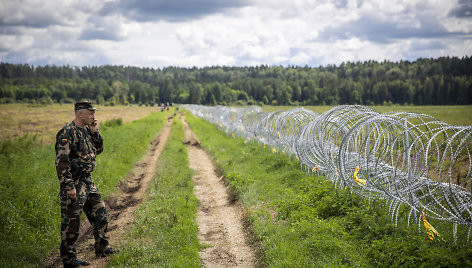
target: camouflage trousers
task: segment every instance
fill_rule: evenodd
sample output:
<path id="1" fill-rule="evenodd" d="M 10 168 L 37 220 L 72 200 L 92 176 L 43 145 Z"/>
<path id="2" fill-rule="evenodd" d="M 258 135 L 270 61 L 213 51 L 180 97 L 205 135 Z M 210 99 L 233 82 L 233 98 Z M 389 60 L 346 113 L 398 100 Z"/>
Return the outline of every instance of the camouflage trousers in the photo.
<path id="1" fill-rule="evenodd" d="M 65 264 L 70 260 L 76 258 L 76 244 L 79 234 L 80 221 L 82 212 L 83 210 L 93 228 L 93 233 L 95 241 L 95 252 L 103 252 L 107 247 L 109 243 L 105 233 L 107 232 L 108 220 L 108 213 L 104 203 L 93 182 L 87 184 L 82 181 L 80 181 L 75 185 L 77 194 L 76 199 L 71 199 L 66 192 L 61 190 L 61 241 L 60 252 L 61 258 Z"/>

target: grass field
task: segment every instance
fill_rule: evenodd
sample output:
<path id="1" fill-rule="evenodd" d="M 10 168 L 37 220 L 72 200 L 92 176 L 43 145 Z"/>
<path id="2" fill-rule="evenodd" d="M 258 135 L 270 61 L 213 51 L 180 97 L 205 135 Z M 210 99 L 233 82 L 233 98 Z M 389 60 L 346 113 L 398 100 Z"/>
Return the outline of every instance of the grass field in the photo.
<path id="1" fill-rule="evenodd" d="M 31 137 L 24 137 L 14 141 L 2 144 L 0 154 L 0 247 L 0 267 L 18 267 L 37 266 L 42 258 L 52 250 L 57 250 L 59 246 L 60 208 L 58 195 L 59 185 L 54 164 L 55 156 L 53 143 L 46 146 L 37 146 L 31 141 Z M 125 177 L 134 166 L 135 162 L 144 154 L 150 143 L 169 115 L 165 113 L 153 113 L 144 118 L 122 125 L 118 125 L 104 129 L 101 133 L 104 138 L 104 152 L 97 157 L 97 167 L 94 173 L 94 181 L 104 198 L 115 192 L 117 183 Z"/>
<path id="2" fill-rule="evenodd" d="M 381 113 L 394 112 L 408 112 L 421 113 L 426 114 L 452 125 L 472 125 L 472 105 L 457 106 L 404 106 L 395 105 L 391 106 L 368 106 Z M 267 112 L 272 112 L 282 110 L 287 110 L 292 109 L 297 107 L 294 106 L 262 106 L 262 109 Z M 320 114 L 329 110 L 336 106 L 304 106 L 304 108 L 314 111 Z"/>
<path id="3" fill-rule="evenodd" d="M 407 226 L 406 219 L 400 216 L 397 228 L 391 219 L 384 201 L 367 201 L 347 191 L 337 189 L 322 175 L 312 175 L 301 170 L 299 162 L 277 153 L 273 153 L 268 149 L 253 143 L 245 143 L 243 139 L 233 138 L 218 130 L 215 126 L 187 114 L 188 122 L 199 137 L 202 144 L 212 155 L 221 172 L 225 177 L 231 189 L 248 213 L 248 219 L 255 235 L 253 243 L 260 243 L 263 254 L 263 263 L 268 267 L 444 267 L 468 267 L 472 265 L 472 249 L 464 242 L 465 236 L 460 237 L 461 241 L 456 245 L 452 242 L 451 225 L 442 224 L 436 221 L 429 221 L 446 238 L 446 242 L 437 242 L 430 244 L 422 225 Z M 409 212 L 406 207 L 401 214 Z"/>
<path id="4" fill-rule="evenodd" d="M 57 132 L 62 126 L 72 121 L 74 117 L 74 113 L 73 104 L 36 105 L 20 104 L 2 104 L 0 107 L 0 141 L 9 139 L 27 134 L 38 134 L 38 138 L 45 144 L 53 143 Z M 133 121 L 148 115 L 152 112 L 158 111 L 158 107 L 142 106 L 103 106 L 97 105 L 96 117 L 100 123 L 117 118 L 121 118 L 125 123 Z"/>

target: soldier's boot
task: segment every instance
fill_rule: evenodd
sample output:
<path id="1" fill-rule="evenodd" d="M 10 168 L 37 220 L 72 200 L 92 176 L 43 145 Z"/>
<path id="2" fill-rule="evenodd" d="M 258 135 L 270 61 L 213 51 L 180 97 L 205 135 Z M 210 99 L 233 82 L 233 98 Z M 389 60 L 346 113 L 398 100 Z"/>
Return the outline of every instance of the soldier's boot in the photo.
<path id="1" fill-rule="evenodd" d="M 89 262 L 85 260 L 80 260 L 76 258 L 71 260 L 66 263 L 64 263 L 64 268 L 75 268 L 81 266 L 88 266 L 89 264 Z"/>
<path id="2" fill-rule="evenodd" d="M 111 248 L 112 247 L 109 247 L 107 248 L 103 251 L 96 251 L 95 254 L 96 252 L 96 257 L 105 257 L 109 255 L 114 254 L 119 252 L 119 250 Z"/>

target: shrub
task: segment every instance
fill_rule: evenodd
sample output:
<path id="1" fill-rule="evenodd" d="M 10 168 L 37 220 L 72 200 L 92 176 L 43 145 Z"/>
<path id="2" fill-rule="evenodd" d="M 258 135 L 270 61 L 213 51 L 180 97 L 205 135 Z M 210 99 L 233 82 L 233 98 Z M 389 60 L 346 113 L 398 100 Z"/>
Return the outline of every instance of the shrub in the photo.
<path id="1" fill-rule="evenodd" d="M 60 101 L 60 103 L 75 103 L 75 100 L 71 98 L 62 98 Z"/>
<path id="2" fill-rule="evenodd" d="M 0 104 L 6 104 L 15 103 L 15 99 L 13 98 L 7 97 L 3 97 L 5 98 L 0 98 Z"/>
<path id="3" fill-rule="evenodd" d="M 108 128 L 114 128 L 114 127 L 123 125 L 123 121 L 122 118 L 116 118 L 114 119 L 108 120 L 100 124 L 100 127 L 104 130 Z"/>

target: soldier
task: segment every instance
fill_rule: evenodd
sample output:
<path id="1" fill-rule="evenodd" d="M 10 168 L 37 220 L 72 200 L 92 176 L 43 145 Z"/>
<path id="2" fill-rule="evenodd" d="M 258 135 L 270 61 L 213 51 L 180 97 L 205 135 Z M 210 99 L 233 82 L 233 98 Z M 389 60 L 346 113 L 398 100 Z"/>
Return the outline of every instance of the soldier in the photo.
<path id="1" fill-rule="evenodd" d="M 94 116 L 96 108 L 89 102 L 76 102 L 75 107 L 75 119 L 70 123 L 66 125 L 57 133 L 55 146 L 56 156 L 55 164 L 60 184 L 61 214 L 61 238 L 60 255 L 65 267 L 89 266 L 89 261 L 77 259 L 76 250 L 76 242 L 79 234 L 80 218 L 83 210 L 93 227 L 93 233 L 95 241 L 94 248 L 97 257 L 102 257 L 119 252 L 108 246 L 109 242 L 106 236 L 108 221 L 108 213 L 98 190 L 94 184 L 91 174 L 95 165 L 95 157 L 103 151 L 103 138 L 99 133 L 97 121 Z"/>

